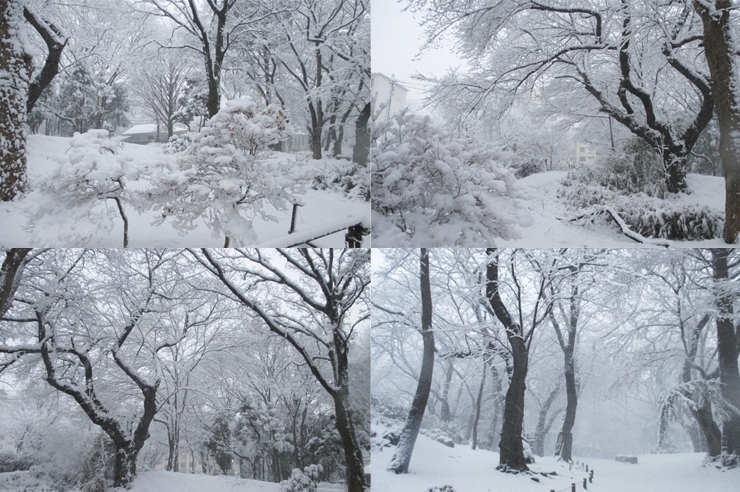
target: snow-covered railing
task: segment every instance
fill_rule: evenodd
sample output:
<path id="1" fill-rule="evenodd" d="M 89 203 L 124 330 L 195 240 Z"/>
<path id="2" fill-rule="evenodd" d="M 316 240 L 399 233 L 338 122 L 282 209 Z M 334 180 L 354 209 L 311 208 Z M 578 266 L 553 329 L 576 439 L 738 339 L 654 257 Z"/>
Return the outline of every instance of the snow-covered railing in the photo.
<path id="1" fill-rule="evenodd" d="M 296 209 L 298 205 L 294 205 L 292 214 L 291 225 L 288 236 L 263 242 L 259 245 L 264 248 L 285 247 L 283 248 L 296 247 L 305 244 L 310 244 L 311 241 L 345 230 L 347 230 L 345 237 L 345 243 L 347 248 L 356 248 L 361 247 L 363 236 L 369 234 L 369 221 L 365 215 L 355 215 L 332 222 L 300 231 L 295 231 L 295 225 Z"/>

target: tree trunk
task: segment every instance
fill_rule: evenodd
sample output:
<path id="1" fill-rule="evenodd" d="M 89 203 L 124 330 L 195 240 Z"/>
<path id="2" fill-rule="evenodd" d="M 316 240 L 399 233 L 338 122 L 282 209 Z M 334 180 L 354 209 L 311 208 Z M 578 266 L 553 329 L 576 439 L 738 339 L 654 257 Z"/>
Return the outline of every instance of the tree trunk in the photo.
<path id="1" fill-rule="evenodd" d="M 690 410 L 698 425 L 705 442 L 706 448 L 707 456 L 711 458 L 718 457 L 721 453 L 721 431 L 714 420 L 712 412 L 712 405 L 710 400 L 706 398 L 703 405 Z"/>
<path id="2" fill-rule="evenodd" d="M 539 456 L 544 456 L 544 448 L 545 438 L 549 430 L 549 425 L 547 424 L 553 421 L 548 422 L 547 416 L 553 403 L 561 391 L 561 386 L 559 382 L 548 396 L 548 397 L 540 409 L 537 426 L 535 431 L 534 446 L 533 453 Z"/>
<path id="3" fill-rule="evenodd" d="M 441 403 L 440 417 L 443 422 L 450 422 L 452 419 L 449 403 L 449 393 L 453 371 L 453 363 L 451 357 L 447 363 L 445 374 L 445 379 L 441 399 L 440 397 Z"/>
<path id="4" fill-rule="evenodd" d="M 722 395 L 727 402 L 736 408 L 740 408 L 740 373 L 738 365 L 739 338 L 733 323 L 733 297 L 729 290 L 730 277 L 729 272 L 729 258 L 732 253 L 730 249 L 712 249 L 713 270 L 715 285 L 715 301 L 717 312 L 716 319 L 719 368 L 719 376 Z M 722 459 L 725 466 L 735 467 L 740 466 L 740 415 L 731 411 L 728 417 L 722 424 Z"/>
<path id="5" fill-rule="evenodd" d="M 705 2 L 694 0 L 694 8 L 701 16 L 704 28 L 704 50 L 710 74 L 720 135 L 719 150 L 724 169 L 726 198 L 723 238 L 729 244 L 737 243 L 740 232 L 740 136 L 740 58 L 737 54 L 730 12 L 732 5 L 731 0 L 713 0 L 715 12 L 708 11 Z"/>
<path id="6" fill-rule="evenodd" d="M 687 154 L 676 154 L 664 150 L 663 157 L 663 161 L 665 176 L 665 182 L 667 191 L 671 193 L 682 193 L 687 191 L 686 175 L 687 163 Z"/>
<path id="7" fill-rule="evenodd" d="M 572 349 L 565 352 L 565 366 L 566 396 L 567 400 L 565 414 L 562 427 L 558 436 L 555 453 L 555 456 L 559 456 L 563 461 L 568 462 L 572 460 L 572 444 L 573 440 L 572 431 L 575 422 L 577 403 L 577 391 Z"/>
<path id="8" fill-rule="evenodd" d="M 12 305 L 17 288 L 24 269 L 26 257 L 31 250 L 30 248 L 20 248 L 16 249 L 7 249 L 6 256 L 0 268 L 0 318 L 3 318 Z"/>
<path id="9" fill-rule="evenodd" d="M 27 117 L 26 111 L 31 67 L 31 56 L 23 50 L 18 31 L 24 29 L 23 8 L 19 0 L 0 0 L 0 201 L 11 201 L 26 190 L 27 185 L 26 168 L 26 138 L 25 125 Z"/>
<path id="10" fill-rule="evenodd" d="M 498 256 L 495 248 L 487 248 L 488 261 L 486 272 L 487 277 L 486 292 L 487 298 L 495 315 L 504 327 L 511 348 L 512 360 L 512 370 L 509 387 L 506 393 L 503 422 L 500 444 L 500 463 L 497 469 L 504 471 L 514 470 L 521 471 L 528 470 L 522 444 L 522 435 L 524 412 L 524 400 L 526 388 L 526 378 L 528 367 L 528 349 L 524 341 L 522 327 L 511 317 L 500 296 L 498 286 Z"/>
<path id="11" fill-rule="evenodd" d="M 430 391 L 432 382 L 434 359 L 434 337 L 432 329 L 432 310 L 431 291 L 429 273 L 429 257 L 427 249 L 422 247 L 420 257 L 420 283 L 422 306 L 421 332 L 423 340 L 423 360 L 417 389 L 404 427 L 402 431 L 396 451 L 387 469 L 398 474 L 407 473 L 412 453 L 424 414 Z"/>
<path id="12" fill-rule="evenodd" d="M 473 433 L 472 442 L 472 448 L 474 451 L 477 447 L 478 435 L 478 425 L 480 418 L 481 409 L 481 405 L 483 397 L 483 391 L 485 386 L 487 367 L 487 363 L 488 362 L 484 361 L 482 374 L 476 402 L 475 407 L 475 414 L 473 424 L 472 435 Z"/>
<path id="13" fill-rule="evenodd" d="M 371 132 L 368 127 L 368 123 L 371 115 L 371 106 L 369 101 L 363 108 L 355 123 L 355 138 L 356 142 L 353 151 L 353 162 L 365 167 L 367 166 L 371 137 Z"/>
<path id="14" fill-rule="evenodd" d="M 347 469 L 346 472 L 347 487 L 348 492 L 365 492 L 366 486 L 364 476 L 364 465 L 361 448 L 354 425 L 349 404 L 349 395 L 348 391 L 340 391 L 338 395 L 334 397 L 336 416 L 336 427 L 341 439 L 344 451 Z"/>

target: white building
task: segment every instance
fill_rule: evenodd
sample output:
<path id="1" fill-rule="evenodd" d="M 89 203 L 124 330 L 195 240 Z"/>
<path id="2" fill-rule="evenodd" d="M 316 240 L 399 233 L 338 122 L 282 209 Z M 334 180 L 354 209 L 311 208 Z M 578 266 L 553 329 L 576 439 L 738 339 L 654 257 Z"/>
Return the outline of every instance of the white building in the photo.
<path id="1" fill-rule="evenodd" d="M 127 143 L 145 144 L 157 141 L 157 136 L 162 143 L 167 141 L 167 129 L 166 125 L 159 125 L 159 134 L 158 136 L 157 124 L 153 123 L 143 124 L 135 125 L 122 133 L 121 135 L 126 138 Z M 183 125 L 175 124 L 173 131 L 173 135 L 180 135 L 185 133 L 189 130 Z"/>
<path id="2" fill-rule="evenodd" d="M 397 82 L 394 78 L 390 78 L 383 74 L 379 73 L 372 73 L 372 86 L 371 91 L 374 103 L 376 108 L 383 104 L 387 104 L 378 117 L 378 121 L 385 121 L 407 106 L 407 101 L 408 89 Z"/>
<path id="3" fill-rule="evenodd" d="M 593 164 L 601 157 L 596 146 L 587 142 L 581 141 L 576 142 L 575 155 L 575 161 L 578 166 L 584 164 L 588 165 Z"/>

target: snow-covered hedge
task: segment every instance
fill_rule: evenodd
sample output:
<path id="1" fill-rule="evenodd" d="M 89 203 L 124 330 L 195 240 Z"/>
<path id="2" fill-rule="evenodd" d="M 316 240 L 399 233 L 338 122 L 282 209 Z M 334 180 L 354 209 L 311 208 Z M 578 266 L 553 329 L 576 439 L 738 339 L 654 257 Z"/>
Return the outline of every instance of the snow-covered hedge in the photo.
<path id="1" fill-rule="evenodd" d="M 374 124 L 371 163 L 373 198 L 373 245 L 378 246 L 482 246 L 495 244 L 495 238 L 513 238 L 520 237 L 515 225 L 527 225 L 532 218 L 518 206 L 512 186 L 514 180 L 513 171 L 499 164 L 494 147 L 478 144 L 469 138 L 435 125 L 428 116 L 418 116 L 402 111 L 389 122 Z"/>
<path id="2" fill-rule="evenodd" d="M 568 207 L 578 214 L 582 223 L 609 220 L 605 214 L 597 213 L 600 207 L 609 206 L 618 214 L 632 230 L 646 237 L 659 238 L 674 240 L 696 240 L 720 237 L 723 228 L 724 214 L 720 211 L 703 205 L 682 203 L 669 198 L 663 199 L 643 193 L 625 194 L 597 183 L 591 182 L 592 173 L 578 170 L 574 170 L 562 181 L 559 196 Z"/>
<path id="3" fill-rule="evenodd" d="M 352 198 L 356 198 L 366 200 L 370 200 L 370 175 L 367 169 L 352 162 L 347 160 L 343 160 L 334 159 L 326 162 L 322 165 L 316 167 L 317 172 L 311 177 L 311 188 L 319 190 L 328 190 L 344 194 Z"/>
<path id="4" fill-rule="evenodd" d="M 282 109 L 272 106 L 261 108 L 252 100 L 234 100 L 228 102 L 200 131 L 192 136 L 192 144 L 176 159 L 159 169 L 153 180 L 155 184 L 147 195 L 153 209 L 162 211 L 160 223 L 172 216 L 175 227 L 185 230 L 193 229 L 197 221 L 203 219 L 217 238 L 221 233 L 234 240 L 235 245 L 254 243 L 257 239 L 252 227 L 252 220 L 258 213 L 265 219 L 275 219 L 267 213 L 265 206 L 269 204 L 279 210 L 287 209 L 297 188 L 295 156 L 259 150 L 265 146 L 277 142 L 288 133 L 287 117 Z"/>
<path id="5" fill-rule="evenodd" d="M 0 473 L 28 470 L 34 463 L 33 459 L 29 456 L 24 454 L 18 454 L 8 450 L 0 451 Z"/>

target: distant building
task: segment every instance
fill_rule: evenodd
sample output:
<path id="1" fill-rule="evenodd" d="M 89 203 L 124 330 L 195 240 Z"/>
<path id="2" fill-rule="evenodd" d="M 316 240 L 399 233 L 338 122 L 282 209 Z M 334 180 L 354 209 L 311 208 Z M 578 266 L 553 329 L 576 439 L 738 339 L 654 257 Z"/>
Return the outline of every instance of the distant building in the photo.
<path id="1" fill-rule="evenodd" d="M 135 125 L 124 132 L 120 135 L 127 138 L 124 140 L 128 143 L 142 144 L 146 144 L 157 141 L 157 125 L 153 123 Z M 180 135 L 188 132 L 188 128 L 183 125 L 175 124 L 173 131 L 173 135 Z M 159 125 L 159 141 L 166 142 L 167 140 L 167 129 L 166 125 Z"/>
<path id="2" fill-rule="evenodd" d="M 408 89 L 401 85 L 394 78 L 390 78 L 383 74 L 379 73 L 372 73 L 372 84 L 371 93 L 377 109 L 382 103 L 387 105 L 378 116 L 378 121 L 385 121 L 407 106 L 407 101 Z"/>
<path id="3" fill-rule="evenodd" d="M 585 164 L 587 165 L 594 164 L 600 157 L 597 147 L 587 142 L 578 141 L 576 143 L 575 156 L 575 160 L 576 164 Z"/>

